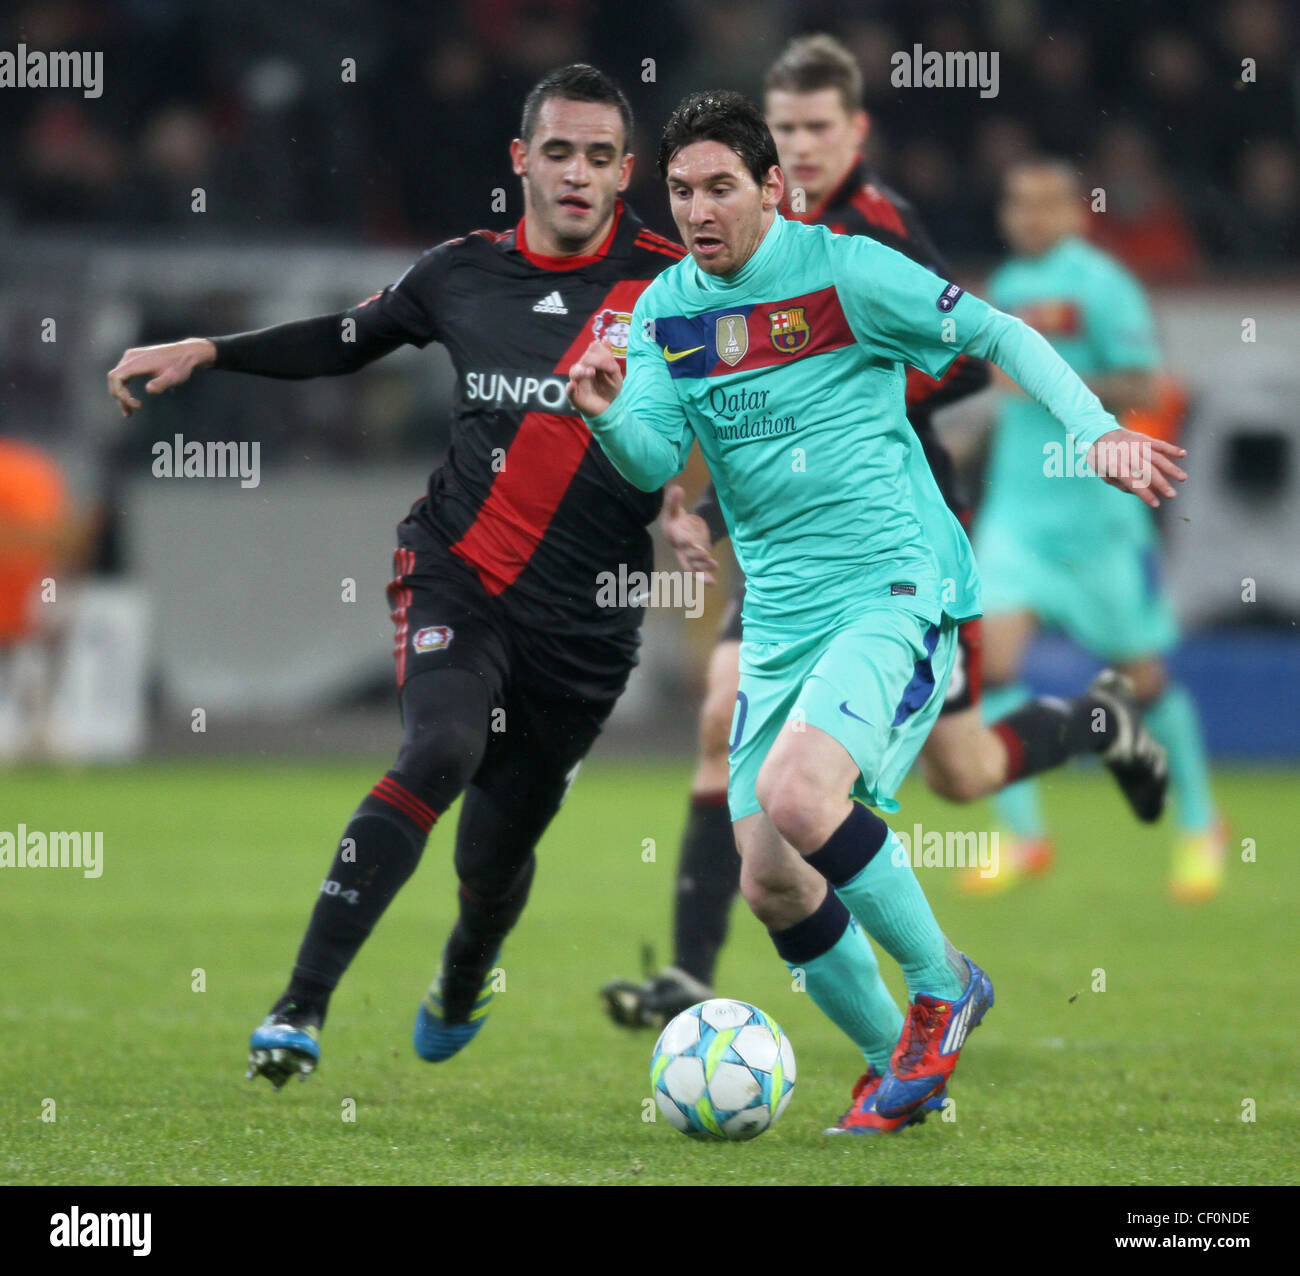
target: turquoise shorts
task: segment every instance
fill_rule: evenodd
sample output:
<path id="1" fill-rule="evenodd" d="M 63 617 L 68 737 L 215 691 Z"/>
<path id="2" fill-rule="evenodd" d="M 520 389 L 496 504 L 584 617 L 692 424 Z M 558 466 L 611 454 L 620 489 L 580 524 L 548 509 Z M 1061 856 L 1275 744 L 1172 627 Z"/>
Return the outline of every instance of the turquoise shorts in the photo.
<path id="1" fill-rule="evenodd" d="M 729 807 L 733 821 L 760 811 L 755 789 L 760 768 L 785 724 L 815 726 L 840 742 L 858 767 L 859 775 L 850 795 L 890 812 L 899 809 L 893 797 L 939 715 L 957 651 L 957 625 L 947 618 L 937 625 L 898 606 L 877 606 L 828 624 L 827 629 L 785 642 L 741 642 L 740 680 L 730 739 Z"/>
<path id="2" fill-rule="evenodd" d="M 1016 611 L 1032 611 L 1045 626 L 1059 628 L 1082 647 L 1103 660 L 1118 661 L 1164 654 L 1178 644 L 1178 622 L 1160 580 L 1158 546 L 1154 541 L 1122 534 L 1089 538 L 1083 528 L 1077 541 L 1068 547 L 996 517 L 979 522 L 974 541 L 982 582 L 985 617 Z"/>

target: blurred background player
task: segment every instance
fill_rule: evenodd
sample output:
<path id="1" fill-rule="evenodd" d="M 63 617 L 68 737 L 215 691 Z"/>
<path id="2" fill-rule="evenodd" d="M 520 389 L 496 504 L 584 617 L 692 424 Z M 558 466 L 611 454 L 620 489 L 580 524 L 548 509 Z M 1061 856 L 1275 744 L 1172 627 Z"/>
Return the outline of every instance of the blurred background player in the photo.
<path id="1" fill-rule="evenodd" d="M 862 76 L 851 51 L 830 35 L 814 34 L 792 39 L 766 73 L 764 110 L 789 185 L 780 212 L 790 220 L 828 226 L 834 233 L 868 235 L 947 279 L 952 274 L 908 202 L 877 179 L 862 157 L 870 120 L 861 106 Z M 641 983 L 616 979 L 601 990 L 613 1021 L 629 1027 L 658 1025 L 686 1007 L 712 995 L 713 975 L 739 885 L 740 866 L 726 802 L 730 730 L 738 686 L 743 579 L 727 607 L 718 641 L 709 659 L 705 696 L 699 718 L 698 752 L 674 893 L 673 962 Z M 937 793 L 959 803 L 985 796 L 1022 774 L 1033 774 L 1083 752 L 1102 751 L 1112 741 L 1091 731 L 1092 711 L 1101 706 L 1123 716 L 1151 749 L 1128 703 L 1126 687 L 1107 676 L 1063 711 L 1057 704 L 1035 703 L 986 728 L 979 709 L 981 677 L 979 620 L 961 626 L 958 659 L 943 710 L 920 754 L 925 778 Z M 946 503 L 967 527 L 971 510 L 951 459 L 932 421 L 935 411 L 987 386 L 989 370 L 983 361 L 961 354 L 939 382 L 914 367 L 907 370 L 907 412 Z M 684 511 L 681 488 L 670 487 L 661 527 L 686 570 L 703 572 L 711 584 L 717 564 L 699 545 L 728 535 L 711 483 L 693 515 Z M 1143 766 L 1125 773 L 1142 792 L 1142 818 L 1157 817 L 1163 783 Z M 1164 764 L 1153 749 L 1151 766 L 1157 774 Z"/>
<path id="2" fill-rule="evenodd" d="M 1059 431 L 1051 417 L 1003 377 L 998 380 L 1007 393 L 1000 412 L 974 544 L 984 581 L 984 711 L 989 719 L 1011 712 L 1030 695 L 1018 679 L 1026 648 L 1039 625 L 1056 626 L 1089 652 L 1129 677 L 1150 730 L 1166 749 L 1179 829 L 1170 878 L 1172 895 L 1187 902 L 1211 897 L 1220 889 L 1226 845 L 1226 827 L 1216 814 L 1198 714 L 1186 690 L 1170 678 L 1164 659 L 1179 639 L 1175 615 L 1159 576 L 1159 536 L 1151 510 L 1077 472 L 1077 458 L 1056 453 L 1061 465 L 1049 464 L 1049 443 L 1059 448 Z M 1085 205 L 1074 171 L 1064 162 L 1036 158 L 1016 165 L 1007 174 L 1001 212 L 1004 235 L 1014 255 L 989 279 L 988 300 L 1040 331 L 1115 415 L 1169 412 L 1170 389 L 1157 382 L 1159 355 L 1149 308 L 1140 285 L 1122 265 L 1084 239 Z M 1034 783 L 1025 782 L 1006 789 L 995 798 L 999 815 L 1015 835 L 995 877 L 964 879 L 974 889 L 1004 888 L 1025 874 L 1045 871 L 1053 856 Z M 1087 549 L 1079 545 L 1078 528 L 1093 528 Z"/>

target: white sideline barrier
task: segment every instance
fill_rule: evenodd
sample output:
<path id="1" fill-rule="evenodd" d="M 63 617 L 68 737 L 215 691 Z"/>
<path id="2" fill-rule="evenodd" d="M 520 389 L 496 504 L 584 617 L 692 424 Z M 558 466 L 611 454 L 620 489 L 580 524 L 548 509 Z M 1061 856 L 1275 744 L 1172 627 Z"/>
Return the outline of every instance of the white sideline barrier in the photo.
<path id="1" fill-rule="evenodd" d="M 149 606 L 144 589 L 127 582 L 70 582 L 64 586 L 43 632 L 4 652 L 0 674 L 0 761 L 121 762 L 140 756 L 147 744 L 147 687 L 150 641 Z"/>
<path id="2" fill-rule="evenodd" d="M 392 631 L 384 590 L 391 577 L 395 527 L 421 492 L 422 478 L 409 468 L 315 473 L 264 469 L 257 489 L 242 489 L 237 481 L 210 479 L 175 480 L 140 478 L 127 489 L 127 552 L 136 572 L 149 583 L 155 615 L 156 663 L 167 711 L 188 716 L 199 707 L 209 714 L 281 715 L 319 706 L 350 684 L 392 674 Z M 355 582 L 355 601 L 345 601 L 349 580 Z"/>

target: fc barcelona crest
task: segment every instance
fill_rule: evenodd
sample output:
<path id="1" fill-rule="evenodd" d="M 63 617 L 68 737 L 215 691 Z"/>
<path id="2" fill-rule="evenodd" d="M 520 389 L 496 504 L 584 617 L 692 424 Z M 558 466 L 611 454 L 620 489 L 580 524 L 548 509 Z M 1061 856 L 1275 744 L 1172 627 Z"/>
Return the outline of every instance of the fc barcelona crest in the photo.
<path id="1" fill-rule="evenodd" d="M 720 360 L 733 367 L 744 357 L 748 347 L 748 329 L 745 315 L 732 314 L 719 317 L 715 324 L 715 343 Z"/>
<path id="2" fill-rule="evenodd" d="M 811 336 L 811 331 L 806 319 L 804 307 L 794 307 L 789 309 L 769 313 L 770 327 L 770 337 L 773 347 L 779 352 L 789 354 L 796 353 L 807 345 Z"/>

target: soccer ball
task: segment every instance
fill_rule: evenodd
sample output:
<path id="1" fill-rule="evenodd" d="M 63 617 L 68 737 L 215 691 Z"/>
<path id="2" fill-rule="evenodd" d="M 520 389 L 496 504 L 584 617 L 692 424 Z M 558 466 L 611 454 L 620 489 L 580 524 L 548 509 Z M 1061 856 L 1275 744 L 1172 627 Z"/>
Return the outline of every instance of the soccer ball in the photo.
<path id="1" fill-rule="evenodd" d="M 751 1004 L 729 999 L 712 999 L 688 1008 L 668 1023 L 654 1048 L 651 1065 L 652 1090 L 659 1109 L 676 1130 L 699 1139 L 749 1140 L 764 1132 L 789 1104 L 797 1074 L 792 1044 L 774 1020 Z"/>

